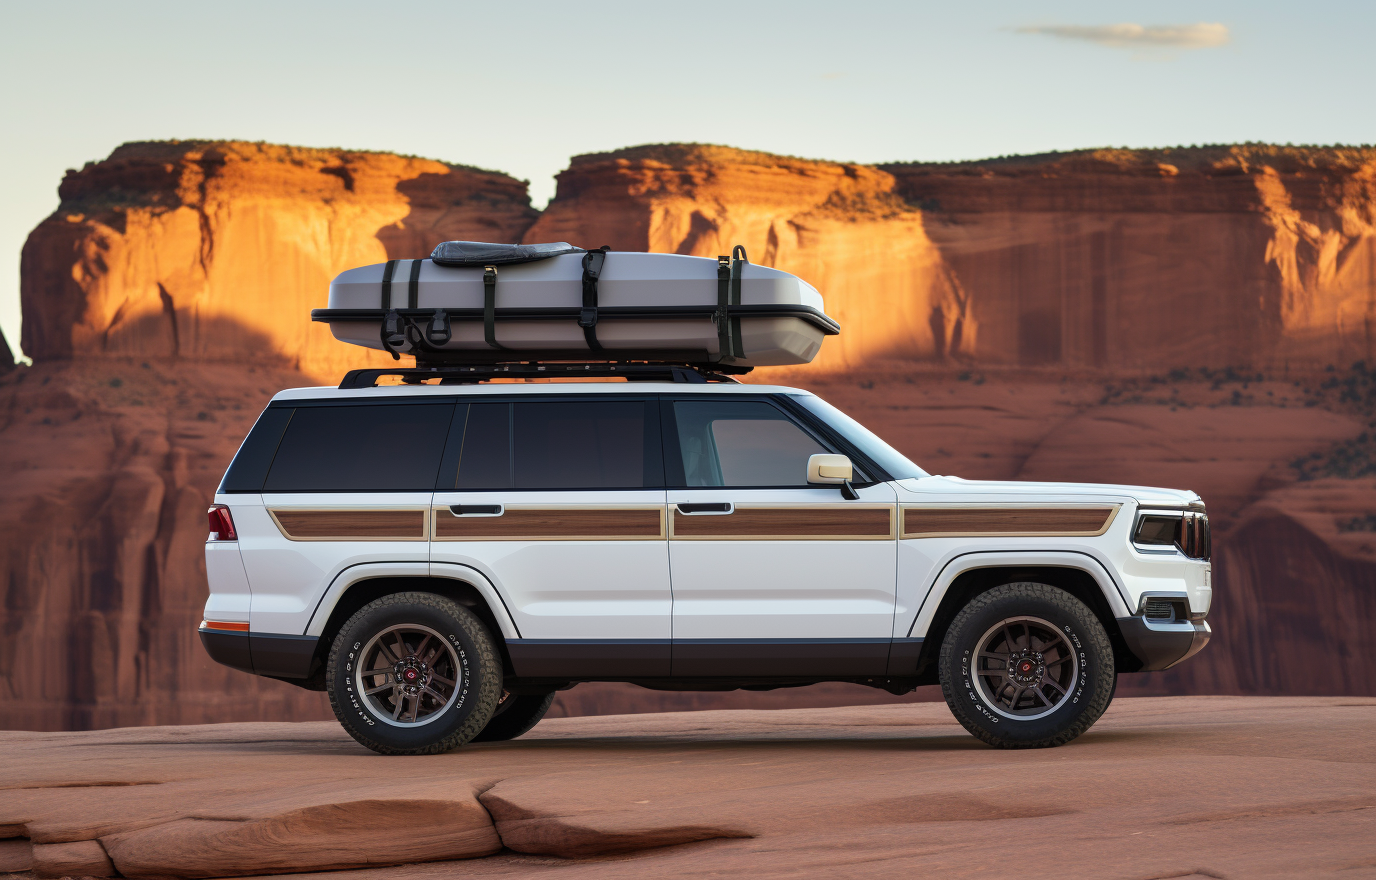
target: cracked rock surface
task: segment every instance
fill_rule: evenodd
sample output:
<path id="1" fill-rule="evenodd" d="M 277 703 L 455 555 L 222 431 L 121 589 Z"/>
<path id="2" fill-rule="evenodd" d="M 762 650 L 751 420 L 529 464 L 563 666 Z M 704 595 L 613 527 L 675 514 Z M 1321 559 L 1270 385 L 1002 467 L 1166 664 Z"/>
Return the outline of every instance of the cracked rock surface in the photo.
<path id="1" fill-rule="evenodd" d="M 59 733 L 0 732 L 0 875 L 201 878 L 314 873 L 337 880 L 479 876 L 639 877 L 738 874 L 776 878 L 825 872 L 874 876 L 992 877 L 1016 852 L 1019 877 L 1208 877 L 1355 876 L 1376 866 L 1376 758 L 1376 698 L 1120 698 L 1092 731 L 1066 747 L 1005 753 L 984 747 L 958 727 L 942 704 L 763 711 L 723 711 L 548 719 L 519 741 L 472 746 L 431 758 L 380 757 L 362 749 L 332 723 L 251 723 Z"/>

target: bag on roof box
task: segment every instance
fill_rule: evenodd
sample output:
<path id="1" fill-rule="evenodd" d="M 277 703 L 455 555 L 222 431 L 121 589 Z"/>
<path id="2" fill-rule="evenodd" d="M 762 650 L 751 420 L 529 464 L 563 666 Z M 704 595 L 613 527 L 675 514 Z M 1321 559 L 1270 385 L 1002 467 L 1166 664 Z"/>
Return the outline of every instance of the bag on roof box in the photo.
<path id="1" fill-rule="evenodd" d="M 680 255 L 581 249 L 565 243 L 518 245 L 447 241 L 436 247 L 430 259 L 391 261 L 344 271 L 331 284 L 328 308 L 312 311 L 313 320 L 328 323 L 336 339 L 370 348 L 414 354 L 421 363 L 493 363 L 536 360 L 646 360 L 737 368 L 808 363 L 815 357 L 825 336 L 839 333 L 839 325 L 824 313 L 821 295 L 810 285 L 789 273 L 749 263 L 743 247 L 718 260 Z"/>

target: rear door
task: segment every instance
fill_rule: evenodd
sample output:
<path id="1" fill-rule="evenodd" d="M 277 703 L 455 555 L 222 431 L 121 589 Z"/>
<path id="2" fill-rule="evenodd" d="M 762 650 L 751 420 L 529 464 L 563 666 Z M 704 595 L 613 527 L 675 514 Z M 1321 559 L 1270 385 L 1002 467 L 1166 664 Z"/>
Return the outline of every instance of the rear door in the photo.
<path id="1" fill-rule="evenodd" d="M 700 395 L 665 401 L 671 529 L 670 552 L 674 599 L 674 676 L 822 675 L 829 676 L 884 674 L 891 640 L 896 582 L 895 489 L 885 482 L 859 488 L 859 500 L 844 500 L 837 486 L 808 486 L 806 465 L 811 454 L 841 452 L 768 397 Z"/>
<path id="2" fill-rule="evenodd" d="M 325 590 L 342 571 L 359 564 L 385 562 L 422 576 L 428 572 L 428 511 L 454 409 L 453 401 L 432 402 L 409 399 L 386 401 L 296 401 L 283 408 L 292 411 L 263 482 L 261 504 L 232 508 L 251 589 L 250 622 L 254 632 L 302 635 Z"/>
<path id="3" fill-rule="evenodd" d="M 507 644 L 518 676 L 528 677 L 608 678 L 668 675 L 671 615 L 662 454 L 657 402 L 652 397 L 566 395 L 521 395 L 505 400 L 483 397 L 459 404 L 434 499 L 432 562 L 476 568 L 496 586 L 521 635 Z"/>

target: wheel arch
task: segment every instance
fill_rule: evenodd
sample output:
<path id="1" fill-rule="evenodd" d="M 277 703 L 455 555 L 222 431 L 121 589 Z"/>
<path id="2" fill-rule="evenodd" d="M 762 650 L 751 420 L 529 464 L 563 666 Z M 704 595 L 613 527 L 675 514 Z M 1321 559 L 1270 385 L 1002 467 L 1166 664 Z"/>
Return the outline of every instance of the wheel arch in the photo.
<path id="1" fill-rule="evenodd" d="M 1058 553 L 1047 557 L 1026 557 L 1000 558 L 1001 554 L 954 560 L 938 579 L 914 621 L 909 634 L 915 633 L 925 624 L 922 646 L 917 663 L 917 674 L 923 683 L 936 683 L 940 648 L 950 624 L 962 608 L 978 595 L 1005 584 L 1023 582 L 1041 583 L 1063 590 L 1083 602 L 1101 622 L 1114 648 L 1115 662 L 1119 671 L 1135 671 L 1142 663 L 1127 646 L 1116 618 L 1127 608 L 1109 574 L 1091 556 Z"/>
<path id="2" fill-rule="evenodd" d="M 319 636 L 312 665 L 311 686 L 317 684 L 323 689 L 323 673 L 334 638 L 347 620 L 369 603 L 384 596 L 401 592 L 426 592 L 445 597 L 467 608 L 477 616 L 492 634 L 507 674 L 511 674 L 512 668 L 506 645 L 506 638 L 519 638 L 519 631 L 499 594 L 479 572 L 463 565 L 432 566 L 429 571 L 412 571 L 398 572 L 385 567 L 360 566 L 360 570 L 344 573 L 327 592 L 308 627 L 307 634 Z"/>

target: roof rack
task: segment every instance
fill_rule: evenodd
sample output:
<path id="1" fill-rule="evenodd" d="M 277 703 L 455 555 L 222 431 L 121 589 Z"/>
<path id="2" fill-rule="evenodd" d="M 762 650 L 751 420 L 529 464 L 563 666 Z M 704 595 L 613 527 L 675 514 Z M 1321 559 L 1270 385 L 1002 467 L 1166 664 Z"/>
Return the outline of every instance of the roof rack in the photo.
<path id="1" fill-rule="evenodd" d="M 720 365 L 597 362 L 593 363 L 513 363 L 501 364 L 420 366 L 412 368 L 394 367 L 356 369 L 348 372 L 338 386 L 342 390 L 375 387 L 381 376 L 399 376 L 404 384 L 420 384 L 437 378 L 442 385 L 476 384 L 499 378 L 593 378 L 622 377 L 629 381 L 668 381 L 676 383 L 701 384 L 710 382 L 737 383 L 727 372 L 747 372 L 741 369 L 731 370 Z"/>

